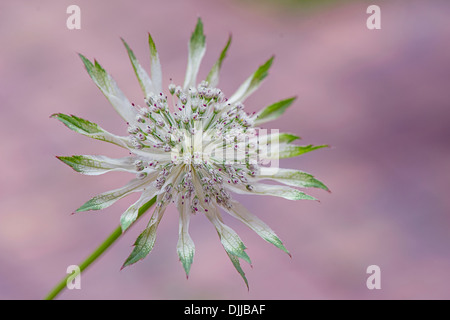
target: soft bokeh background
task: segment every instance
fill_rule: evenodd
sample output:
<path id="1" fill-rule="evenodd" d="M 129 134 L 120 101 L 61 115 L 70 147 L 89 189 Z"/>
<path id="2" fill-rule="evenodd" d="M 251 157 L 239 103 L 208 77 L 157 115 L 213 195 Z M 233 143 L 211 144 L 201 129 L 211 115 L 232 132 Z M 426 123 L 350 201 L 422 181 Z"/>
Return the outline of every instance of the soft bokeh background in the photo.
<path id="1" fill-rule="evenodd" d="M 147 222 L 141 220 L 82 276 L 82 289 L 63 292 L 60 299 L 450 299 L 449 215 L 450 203 L 450 125 L 450 27 L 448 23 L 449 1 L 289 1 L 132 1 L 9 1 L 0 2 L 0 153 L 0 299 L 41 299 L 66 273 L 67 265 L 80 263 L 118 224 L 120 215 L 136 197 L 127 198 L 100 212 L 69 215 L 94 194 L 121 186 L 130 177 L 120 173 L 94 177 L 78 175 L 57 160 L 56 155 L 89 154 L 124 155 L 121 150 L 74 133 L 49 116 L 55 112 L 74 114 L 88 119 L 117 134 L 124 134 L 126 127 L 87 75 L 76 53 L 98 59 L 113 76 L 131 100 L 141 102 L 141 93 L 120 38 L 125 38 L 143 64 L 148 67 L 147 31 L 152 33 L 161 57 L 165 84 L 171 79 L 181 84 L 185 71 L 188 39 L 199 15 L 204 22 L 208 48 L 201 71 L 203 77 L 219 55 L 229 33 L 233 33 L 233 42 L 223 66 L 220 87 L 228 95 L 263 62 L 273 54 L 277 57 L 268 78 L 245 105 L 253 111 L 286 97 L 297 95 L 298 100 L 281 119 L 271 123 L 271 127 L 301 135 L 305 144 L 330 144 L 334 148 L 283 161 L 283 166 L 312 172 L 330 187 L 332 193 L 311 191 L 322 203 L 264 197 L 239 197 L 245 205 L 267 222 L 283 240 L 292 254 L 292 259 L 231 218 L 225 219 L 241 236 L 253 261 L 253 268 L 243 264 L 250 286 L 249 292 L 223 250 L 214 229 L 204 217 L 196 215 L 191 222 L 191 234 L 196 244 L 196 254 L 190 277 L 186 279 L 176 253 L 178 223 L 175 209 L 169 209 L 160 225 L 155 250 L 143 261 L 120 272 L 120 267 L 132 249 L 131 245 Z M 382 8 L 382 30 L 371 31 L 366 28 L 366 7 L 376 3 Z M 373 263 L 381 267 L 382 290 L 366 289 L 366 268 Z M 66 9 L 71 3 L 81 6 L 82 30 L 68 30 Z"/>

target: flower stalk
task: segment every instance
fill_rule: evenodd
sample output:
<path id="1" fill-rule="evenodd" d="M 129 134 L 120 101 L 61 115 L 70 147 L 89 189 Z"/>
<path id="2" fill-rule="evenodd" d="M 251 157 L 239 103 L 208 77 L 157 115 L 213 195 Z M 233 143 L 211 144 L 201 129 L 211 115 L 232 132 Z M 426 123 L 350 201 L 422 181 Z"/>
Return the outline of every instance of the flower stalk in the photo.
<path id="1" fill-rule="evenodd" d="M 119 225 L 89 256 L 79 265 L 80 270 L 80 274 L 85 270 L 99 258 L 107 249 L 113 245 L 116 241 L 124 232 L 122 232 L 122 227 Z M 53 300 L 67 287 L 67 283 L 72 274 L 69 274 L 61 280 L 47 295 L 43 300 Z M 138 214 L 136 221 L 156 202 L 156 196 L 140 208 Z"/>

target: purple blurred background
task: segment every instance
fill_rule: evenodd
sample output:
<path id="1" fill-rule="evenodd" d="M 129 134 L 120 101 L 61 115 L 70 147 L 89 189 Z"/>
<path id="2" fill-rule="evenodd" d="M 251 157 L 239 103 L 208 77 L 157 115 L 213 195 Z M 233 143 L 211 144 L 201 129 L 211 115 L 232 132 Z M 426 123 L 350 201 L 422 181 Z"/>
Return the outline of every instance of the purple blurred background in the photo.
<path id="1" fill-rule="evenodd" d="M 448 23 L 449 1 L 329 1 L 323 6 L 309 8 L 284 0 L 282 8 L 269 1 L 94 1 L 2 1 L 0 5 L 0 134 L 1 138 L 0 195 L 0 299 L 41 299 L 66 273 L 67 266 L 80 263 L 118 224 L 120 215 L 137 197 L 129 197 L 102 211 L 69 215 L 93 195 L 121 186 L 131 177 L 127 174 L 113 173 L 98 177 L 80 176 L 56 159 L 56 155 L 88 154 L 125 155 L 119 148 L 75 134 L 48 116 L 56 112 L 76 115 L 88 119 L 117 134 L 125 134 L 126 126 L 89 78 L 76 53 L 98 59 L 132 101 L 141 102 L 141 92 L 120 37 L 125 39 L 148 70 L 147 32 L 151 32 L 161 57 L 165 86 L 171 79 L 182 84 L 187 58 L 187 42 L 199 15 L 203 18 L 208 48 L 199 75 L 204 77 L 217 58 L 230 32 L 234 39 L 221 74 L 220 87 L 228 96 L 263 62 L 273 54 L 276 58 L 269 76 L 258 91 L 246 103 L 248 110 L 255 111 L 283 98 L 298 95 L 298 100 L 281 118 L 268 126 L 301 135 L 305 144 L 331 144 L 333 148 L 282 161 L 284 167 L 301 169 L 314 174 L 328 185 L 333 192 L 310 191 L 322 202 L 292 201 L 269 197 L 236 197 L 275 230 L 292 254 L 292 259 L 231 218 L 224 219 L 243 239 L 254 268 L 242 263 L 251 287 L 248 291 L 226 255 L 211 224 L 199 214 L 191 221 L 191 234 L 196 245 L 196 254 L 188 281 L 177 258 L 178 216 L 175 208 L 169 209 L 160 225 L 155 249 L 144 261 L 120 271 L 136 237 L 145 226 L 148 216 L 140 221 L 82 276 L 82 289 L 62 292 L 60 299 L 450 299 L 449 215 L 450 203 L 450 125 L 450 27 Z M 371 4 L 380 4 L 382 12 L 382 30 L 369 31 L 366 27 L 366 7 Z M 81 30 L 68 30 L 66 8 L 73 3 L 81 7 Z M 381 290 L 368 290 L 366 268 L 373 263 L 381 267 Z"/>

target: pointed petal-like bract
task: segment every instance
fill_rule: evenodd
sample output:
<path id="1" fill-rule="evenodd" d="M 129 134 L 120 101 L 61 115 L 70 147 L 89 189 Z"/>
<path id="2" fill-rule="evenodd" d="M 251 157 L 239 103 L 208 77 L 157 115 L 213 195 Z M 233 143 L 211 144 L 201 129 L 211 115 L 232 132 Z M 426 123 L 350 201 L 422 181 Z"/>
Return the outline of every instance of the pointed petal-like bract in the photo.
<path id="1" fill-rule="evenodd" d="M 246 261 L 247 263 L 251 264 L 251 260 L 245 251 L 246 247 L 240 238 L 235 231 L 225 224 L 223 222 L 219 210 L 217 206 L 215 206 L 214 209 L 207 212 L 205 214 L 215 227 L 218 234 L 221 240 L 223 246 L 226 251 L 231 254 Z"/>
<path id="2" fill-rule="evenodd" d="M 266 179 L 271 180 L 282 183 L 292 186 L 306 188 L 319 188 L 324 190 L 329 191 L 329 190 L 322 182 L 318 180 L 312 175 L 305 172 L 299 170 L 279 168 L 261 167 L 260 172 L 257 176 L 257 179 Z"/>
<path id="3" fill-rule="evenodd" d="M 73 115 L 66 115 L 61 113 L 57 113 L 50 116 L 60 121 L 70 129 L 78 133 L 82 134 L 91 138 L 112 143 L 124 148 L 128 148 L 127 139 L 110 133 L 102 128 L 96 124 L 87 120 L 77 117 Z"/>
<path id="4" fill-rule="evenodd" d="M 196 85 L 196 80 L 197 76 L 200 66 L 201 62 L 206 50 L 205 36 L 203 32 L 203 24 L 200 18 L 199 18 L 195 29 L 191 36 L 190 41 L 188 47 L 189 52 L 188 55 L 188 61 L 187 68 L 184 85 L 184 89 L 187 90 L 188 88 Z"/>
<path id="5" fill-rule="evenodd" d="M 240 264 L 239 258 L 236 256 L 227 252 L 227 254 L 233 265 L 238 272 L 240 274 L 246 285 L 247 289 L 249 289 L 249 286 L 248 281 L 242 268 Z"/>
<path id="6" fill-rule="evenodd" d="M 246 248 L 242 241 L 235 231 L 223 223 L 220 214 L 219 209 L 215 206 L 210 206 L 211 209 L 205 213 L 205 214 L 215 227 L 220 239 L 223 246 L 229 257 L 236 269 L 239 273 L 248 287 L 248 282 L 242 269 L 240 265 L 239 258 L 243 259 L 245 261 L 251 265 L 251 261 L 245 250 Z"/>
<path id="7" fill-rule="evenodd" d="M 153 93 L 158 94 L 162 92 L 163 92 L 162 85 L 162 74 L 161 65 L 158 53 L 156 49 L 156 46 L 149 32 L 148 34 L 148 38 L 150 53 L 150 55 L 151 77 L 155 92 Z"/>
<path id="8" fill-rule="evenodd" d="M 110 158 L 105 156 L 97 155 L 76 155 L 68 157 L 62 156 L 57 158 L 74 169 L 76 171 L 86 175 L 98 175 L 113 171 L 124 171 L 136 173 L 136 168 L 133 162 L 137 159 L 133 157 L 128 157 L 117 159 Z"/>
<path id="9" fill-rule="evenodd" d="M 285 144 L 289 144 L 294 141 L 299 139 L 301 138 L 297 136 L 290 133 L 285 133 L 275 132 L 277 133 L 272 133 L 263 135 L 259 135 L 255 137 L 250 138 L 248 142 L 257 143 L 262 147 L 268 145 Z"/>
<path id="10" fill-rule="evenodd" d="M 193 241 L 188 232 L 190 219 L 191 215 L 189 201 L 187 201 L 181 197 L 179 197 L 177 204 L 179 215 L 179 238 L 177 244 L 177 253 L 185 271 L 187 277 L 188 277 L 193 260 L 195 251 L 195 246 Z"/>
<path id="11" fill-rule="evenodd" d="M 226 44 L 219 57 L 219 58 L 212 68 L 208 74 L 207 78 L 206 76 L 206 81 L 208 82 L 211 87 L 215 87 L 218 85 L 219 81 L 219 74 L 222 64 L 223 61 L 226 56 L 229 47 L 232 39 L 231 35 L 230 35 Z"/>
<path id="12" fill-rule="evenodd" d="M 311 145 L 301 146 L 283 143 L 280 143 L 278 146 L 270 149 L 270 153 L 265 153 L 260 155 L 262 159 L 281 159 L 295 157 L 321 148 L 330 147 L 327 145 L 323 145 L 315 146 Z"/>
<path id="13" fill-rule="evenodd" d="M 137 78 L 139 82 L 141 88 L 143 92 L 145 97 L 148 97 L 151 93 L 155 93 L 155 90 L 152 82 L 149 76 L 145 70 L 140 64 L 135 55 L 124 39 L 121 39 L 128 53 L 129 58 L 131 62 Z"/>
<path id="14" fill-rule="evenodd" d="M 102 92 L 109 101 L 114 108 L 122 118 L 126 121 L 130 123 L 134 123 L 135 121 L 136 111 L 131 104 L 122 91 L 118 87 L 115 81 L 102 67 L 96 60 L 94 64 L 81 54 L 79 55 L 83 62 L 88 73 L 94 82 L 97 86 Z"/>
<path id="15" fill-rule="evenodd" d="M 267 225 L 261 220 L 257 217 L 249 212 L 243 205 L 236 201 L 232 201 L 232 205 L 229 209 L 225 207 L 224 208 L 228 213 L 246 225 L 259 235 L 263 239 L 268 242 L 290 255 L 289 251 L 285 247 L 282 242 L 271 228 Z"/>
<path id="16" fill-rule="evenodd" d="M 155 178 L 156 174 L 151 174 L 143 179 L 135 179 L 131 180 L 128 184 L 120 188 L 100 194 L 94 197 L 88 201 L 75 211 L 78 212 L 93 210 L 100 210 L 110 206 L 117 201 L 121 199 L 134 192 L 138 192 L 143 190 L 147 184 Z"/>
<path id="17" fill-rule="evenodd" d="M 256 184 L 252 184 L 253 189 L 251 191 L 244 187 L 239 185 L 232 185 L 230 184 L 226 185 L 226 188 L 233 192 L 240 194 L 253 195 L 265 195 L 281 197 L 290 200 L 317 200 L 317 199 L 298 190 L 290 187 L 278 185 L 271 185 L 259 183 L 254 183 Z"/>
<path id="18" fill-rule="evenodd" d="M 242 241 L 235 231 L 229 227 L 218 220 L 211 220 L 214 225 L 215 226 L 219 236 L 222 244 L 224 248 L 228 253 L 233 255 L 244 260 L 251 265 L 251 261 L 245 250 L 246 248 Z"/>
<path id="19" fill-rule="evenodd" d="M 222 223 L 218 224 L 220 225 L 216 225 L 216 228 L 223 246 L 228 253 L 242 259 L 251 265 L 251 261 L 245 250 L 246 248 L 242 241 L 235 231 L 226 225 Z"/>
<path id="20" fill-rule="evenodd" d="M 228 101 L 230 104 L 238 102 L 242 102 L 256 90 L 268 74 L 268 70 L 269 70 L 272 64 L 274 58 L 273 56 L 257 69 L 238 89 L 230 98 Z"/>
<path id="21" fill-rule="evenodd" d="M 122 268 L 126 267 L 139 261 L 146 257 L 150 253 L 153 248 L 155 243 L 156 237 L 157 228 L 165 211 L 165 207 L 160 209 L 158 206 L 155 210 L 151 218 L 149 223 L 146 228 L 139 236 L 136 240 L 134 244 L 134 248 L 132 252 L 123 264 Z"/>
<path id="22" fill-rule="evenodd" d="M 256 115 L 256 119 L 254 125 L 258 126 L 262 124 L 276 119 L 283 114 L 288 107 L 295 101 L 296 97 L 292 97 L 284 100 L 282 100 L 269 106 L 265 108 Z"/>
<path id="23" fill-rule="evenodd" d="M 120 219 L 120 223 L 122 230 L 122 232 L 126 231 L 137 218 L 138 216 L 139 211 L 146 202 L 150 199 L 155 198 L 156 201 L 156 199 L 155 194 L 156 196 L 157 189 L 153 187 L 147 187 L 146 190 L 142 194 L 138 201 L 137 201 L 133 204 L 122 214 Z"/>
<path id="24" fill-rule="evenodd" d="M 125 232 L 137 218 L 138 214 L 138 210 L 143 201 L 142 196 L 141 197 L 138 201 L 133 204 L 121 215 L 120 219 L 120 223 L 122 231 L 123 232 Z"/>

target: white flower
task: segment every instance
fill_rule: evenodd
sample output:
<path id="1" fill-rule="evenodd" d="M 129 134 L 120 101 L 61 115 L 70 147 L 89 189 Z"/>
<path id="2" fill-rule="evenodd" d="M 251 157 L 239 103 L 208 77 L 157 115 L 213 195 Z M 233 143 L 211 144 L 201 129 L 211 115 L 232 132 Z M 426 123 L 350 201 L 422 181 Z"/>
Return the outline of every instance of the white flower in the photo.
<path id="1" fill-rule="evenodd" d="M 145 106 L 139 106 L 129 101 L 112 78 L 97 61 L 93 62 L 80 55 L 90 76 L 118 113 L 128 124 L 128 136 L 117 136 L 88 121 L 72 115 L 56 114 L 52 115 L 69 128 L 86 136 L 112 143 L 128 150 L 133 155 L 115 160 L 105 156 L 82 155 L 58 158 L 82 174 L 97 175 L 112 171 L 128 171 L 136 177 L 123 187 L 98 195 L 81 206 L 77 211 L 98 210 L 108 207 L 118 200 L 134 192 L 141 192 L 141 197 L 122 214 L 120 221 L 123 232 L 137 219 L 138 214 L 156 201 L 156 206 L 147 227 L 136 240 L 134 250 L 125 262 L 124 266 L 132 264 L 145 257 L 153 248 L 158 226 L 168 205 L 173 202 L 179 210 L 179 237 L 177 251 L 187 276 L 193 261 L 194 244 L 189 233 L 189 225 L 192 214 L 203 213 L 216 228 L 222 244 L 232 262 L 248 286 L 239 258 L 251 263 L 246 248 L 237 234 L 223 222 L 220 209 L 241 221 L 264 239 L 289 254 L 281 241 L 269 227 L 232 198 L 231 193 L 277 196 L 292 200 L 314 198 L 292 187 L 313 187 L 328 190 L 326 186 L 309 174 L 298 170 L 277 168 L 277 159 L 296 156 L 325 146 L 299 146 L 291 143 L 299 137 L 291 134 L 275 132 L 268 133 L 257 127 L 262 123 L 277 119 L 296 98 L 291 98 L 277 102 L 252 115 L 246 114 L 243 103 L 258 87 L 267 74 L 272 63 L 273 57 L 257 69 L 237 90 L 228 100 L 218 87 L 219 71 L 231 41 L 230 37 L 219 58 L 204 81 L 197 84 L 196 80 L 201 61 L 206 49 L 202 23 L 199 19 L 188 45 L 189 54 L 185 80 L 183 86 L 169 85 L 169 97 L 163 93 L 160 61 L 153 40 L 149 34 L 151 65 L 151 76 L 142 68 L 129 46 L 123 41 L 145 97 Z M 286 185 L 263 184 L 261 180 L 272 180 Z"/>

